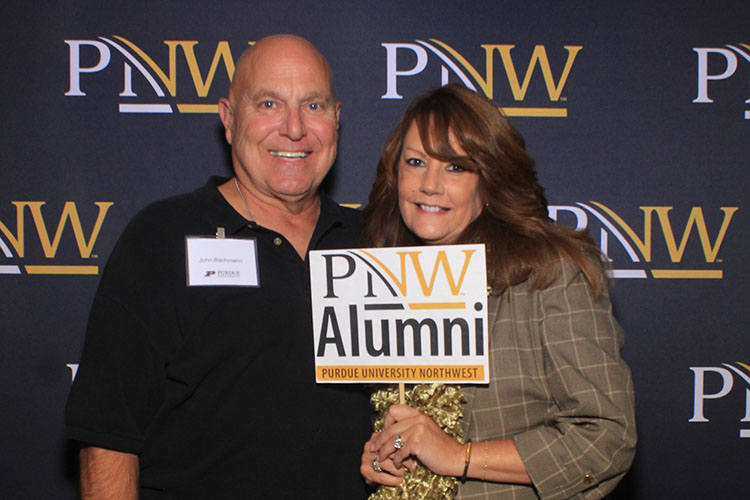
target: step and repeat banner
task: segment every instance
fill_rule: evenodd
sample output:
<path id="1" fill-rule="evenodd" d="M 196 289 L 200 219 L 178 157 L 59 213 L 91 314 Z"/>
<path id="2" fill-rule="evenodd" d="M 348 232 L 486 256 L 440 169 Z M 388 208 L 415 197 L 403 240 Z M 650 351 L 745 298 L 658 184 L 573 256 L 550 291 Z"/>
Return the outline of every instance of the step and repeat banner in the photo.
<path id="1" fill-rule="evenodd" d="M 329 2 L 264 0 L 226 1 L 100 2 L 77 0 L 69 2 L 4 2 L 0 9 L 2 130 L 0 160 L 0 497 L 10 499 L 75 498 L 76 450 L 63 439 L 63 408 L 80 355 L 89 308 L 101 273 L 118 236 L 132 216 L 149 202 L 199 187 L 212 175 L 230 176 L 228 151 L 216 109 L 217 100 L 226 94 L 239 54 L 252 42 L 270 33 L 289 32 L 309 38 L 330 60 L 342 109 L 338 160 L 324 187 L 340 203 L 365 205 L 381 145 L 409 103 L 419 92 L 456 81 L 495 100 L 524 135 L 550 202 L 550 218 L 588 231 L 613 263 L 615 312 L 626 331 L 625 357 L 634 372 L 640 445 L 634 466 L 614 495 L 617 499 L 736 498 L 746 493 L 750 435 L 750 344 L 748 326 L 748 189 L 750 185 L 750 2 L 431 1 Z"/>

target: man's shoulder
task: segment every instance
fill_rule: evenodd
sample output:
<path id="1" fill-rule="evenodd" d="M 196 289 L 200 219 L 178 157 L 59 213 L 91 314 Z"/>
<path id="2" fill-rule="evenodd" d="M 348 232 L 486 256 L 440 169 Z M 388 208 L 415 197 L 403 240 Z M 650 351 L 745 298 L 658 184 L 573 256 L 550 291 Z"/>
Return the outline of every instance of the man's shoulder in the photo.
<path id="1" fill-rule="evenodd" d="M 210 217 L 212 195 L 202 191 L 213 189 L 210 183 L 192 192 L 176 195 L 150 203 L 136 214 L 125 227 L 108 258 L 102 278 L 103 287 L 119 287 L 121 283 L 136 280 L 153 283 L 161 279 L 169 280 L 174 276 L 180 276 L 184 269 L 185 236 L 212 236 L 216 229 L 207 222 Z"/>
<path id="2" fill-rule="evenodd" d="M 165 225 L 177 222 L 185 217 L 187 212 L 193 212 L 195 203 L 192 193 L 184 193 L 159 200 L 149 203 L 136 214 L 128 226 L 143 227 L 155 226 L 164 228 Z"/>
<path id="3" fill-rule="evenodd" d="M 193 191 L 172 196 L 159 200 L 150 203 L 140 210 L 131 220 L 127 227 L 125 232 L 154 232 L 162 233 L 174 230 L 179 231 L 196 224 L 203 219 L 211 217 L 212 206 L 220 195 L 216 187 L 216 181 L 212 179 L 205 185 Z"/>
<path id="4" fill-rule="evenodd" d="M 153 217 L 172 217 L 187 210 L 192 211 L 199 210 L 201 204 L 212 198 L 212 191 L 217 193 L 217 188 L 211 180 L 210 182 L 192 191 L 171 196 L 149 203 L 140 211 L 136 217 L 152 216 Z"/>
<path id="5" fill-rule="evenodd" d="M 202 235 L 213 234 L 209 221 L 211 217 L 211 195 L 206 195 L 205 190 L 212 187 L 208 184 L 192 192 L 176 195 L 153 202 L 141 209 L 125 226 L 110 256 L 110 260 L 118 261 L 123 260 L 127 262 L 143 260 L 158 262 L 173 256 L 184 248 L 184 240 L 187 235 Z"/>

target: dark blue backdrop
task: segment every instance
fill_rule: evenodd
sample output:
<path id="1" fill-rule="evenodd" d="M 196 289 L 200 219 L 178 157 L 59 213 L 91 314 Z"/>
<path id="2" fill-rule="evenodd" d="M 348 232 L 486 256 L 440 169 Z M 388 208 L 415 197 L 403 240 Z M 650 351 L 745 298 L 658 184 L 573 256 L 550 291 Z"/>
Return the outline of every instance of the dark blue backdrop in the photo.
<path id="1" fill-rule="evenodd" d="M 747 336 L 748 268 L 743 249 L 749 245 L 746 211 L 750 125 L 750 4 L 745 0 L 718 2 L 462 1 L 300 2 L 262 1 L 75 2 L 4 2 L 0 8 L 2 134 L 0 152 L 0 290 L 0 496 L 11 499 L 75 497 L 75 464 L 62 435 L 62 411 L 81 348 L 88 311 L 100 271 L 126 222 L 148 202 L 197 187 L 210 175 L 228 174 L 227 152 L 217 114 L 184 105 L 214 105 L 230 82 L 227 66 L 250 42 L 270 33 L 292 32 L 308 38 L 330 59 L 343 108 L 339 159 L 326 186 L 338 202 L 365 204 L 381 143 L 412 97 L 447 80 L 470 84 L 508 108 L 538 164 L 541 179 L 560 222 L 587 228 L 612 259 L 618 277 L 613 292 L 617 316 L 627 331 L 625 354 L 635 377 L 640 442 L 635 465 L 615 495 L 621 498 L 735 498 L 747 489 L 747 459 L 750 448 L 750 361 Z M 403 99 L 384 99 L 390 81 Z M 216 54 L 220 56 L 214 74 L 209 73 Z"/>

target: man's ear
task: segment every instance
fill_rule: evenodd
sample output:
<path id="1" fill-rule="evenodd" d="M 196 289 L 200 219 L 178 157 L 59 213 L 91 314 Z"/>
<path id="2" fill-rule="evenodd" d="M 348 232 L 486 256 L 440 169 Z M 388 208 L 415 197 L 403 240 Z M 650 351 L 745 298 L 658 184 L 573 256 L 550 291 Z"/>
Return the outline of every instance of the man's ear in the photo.
<path id="1" fill-rule="evenodd" d="M 228 144 L 232 144 L 232 135 L 233 113 L 229 99 L 225 98 L 220 98 L 218 105 L 218 110 L 220 118 L 225 129 L 225 137 Z"/>

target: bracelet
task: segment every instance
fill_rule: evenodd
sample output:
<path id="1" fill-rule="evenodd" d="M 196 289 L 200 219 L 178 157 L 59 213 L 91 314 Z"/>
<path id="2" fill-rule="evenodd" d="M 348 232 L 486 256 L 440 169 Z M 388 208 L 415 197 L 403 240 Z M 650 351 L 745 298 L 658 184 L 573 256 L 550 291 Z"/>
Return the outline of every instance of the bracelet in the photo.
<path id="1" fill-rule="evenodd" d="M 470 439 L 467 443 L 465 459 L 465 467 L 461 478 L 460 479 L 461 483 L 465 483 L 466 480 L 470 462 L 470 457 L 472 445 L 472 441 L 471 443 Z"/>
<path id="2" fill-rule="evenodd" d="M 486 481 L 486 475 L 488 463 L 488 441 L 485 441 L 484 444 L 485 454 L 483 468 L 482 477 L 482 481 Z"/>

